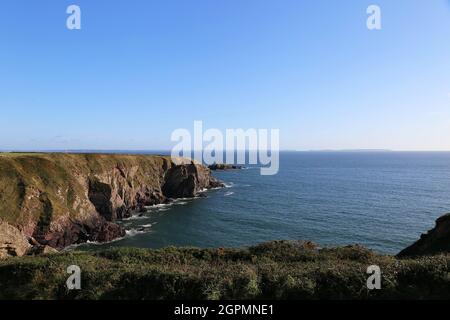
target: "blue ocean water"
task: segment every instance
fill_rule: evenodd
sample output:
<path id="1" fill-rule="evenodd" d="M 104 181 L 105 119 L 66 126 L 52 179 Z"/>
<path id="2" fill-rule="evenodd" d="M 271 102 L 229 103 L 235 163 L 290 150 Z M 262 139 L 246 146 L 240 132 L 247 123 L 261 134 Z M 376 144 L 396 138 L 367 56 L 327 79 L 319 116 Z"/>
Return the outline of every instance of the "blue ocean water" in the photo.
<path id="1" fill-rule="evenodd" d="M 159 206 L 152 208 L 142 217 L 135 217 L 121 222 L 129 231 L 126 237 L 112 243 L 81 248 L 121 246 L 156 248 L 172 245 L 179 246 L 214 247 L 240 247 L 277 239 L 297 240 L 301 239 L 314 241 L 322 246 L 348 245 L 358 243 L 380 252 L 394 254 L 418 239 L 420 234 L 432 228 L 436 218 L 450 211 L 450 153 L 427 152 L 283 152 L 280 156 L 280 172 L 274 176 L 261 176 L 257 167 L 236 171 L 214 172 L 215 176 L 227 183 L 227 188 L 207 192 L 207 197 L 191 200 L 180 200 L 169 206 Z"/>

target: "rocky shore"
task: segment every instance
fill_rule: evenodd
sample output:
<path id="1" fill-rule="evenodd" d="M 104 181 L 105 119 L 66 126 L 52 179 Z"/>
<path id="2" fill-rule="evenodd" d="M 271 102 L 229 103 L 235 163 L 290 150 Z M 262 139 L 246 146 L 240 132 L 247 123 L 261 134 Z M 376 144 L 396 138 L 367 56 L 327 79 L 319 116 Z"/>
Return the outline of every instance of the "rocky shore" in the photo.
<path id="1" fill-rule="evenodd" d="M 200 191 L 224 186 L 221 182 L 215 179 L 208 168 L 186 159 L 177 159 L 173 160 L 169 157 L 136 155 L 67 154 L 55 153 L 0 153 L 0 258 L 10 256 L 20 256 L 32 251 L 47 251 L 51 248 L 61 249 L 70 245 L 89 241 L 106 242 L 125 236 L 125 230 L 114 222 L 127 217 L 137 211 L 145 211 L 145 207 L 165 203 L 177 198 L 195 197 Z"/>

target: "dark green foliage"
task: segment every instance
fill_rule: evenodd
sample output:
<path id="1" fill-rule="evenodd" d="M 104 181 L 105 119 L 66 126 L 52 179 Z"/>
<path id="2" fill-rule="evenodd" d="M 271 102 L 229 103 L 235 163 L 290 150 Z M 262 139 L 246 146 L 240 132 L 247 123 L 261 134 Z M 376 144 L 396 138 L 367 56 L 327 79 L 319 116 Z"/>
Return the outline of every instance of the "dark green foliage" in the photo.
<path id="1" fill-rule="evenodd" d="M 412 259 L 399 260 L 393 257 L 380 255 L 359 246 L 328 249 L 316 249 L 308 244 L 297 242 L 278 241 L 263 244 L 246 249 L 205 249 L 168 247 L 160 250 L 153 250 L 130 248 L 118 248 L 96 252 L 71 252 L 43 257 L 13 258 L 0 263 L 0 299 L 426 299 L 431 298 L 446 299 L 450 297 L 449 256 L 444 255 Z M 65 286 L 67 266 L 75 264 L 82 268 L 82 291 L 68 291 Z M 366 288 L 367 267 L 373 264 L 380 266 L 382 273 L 382 289 L 371 291 Z"/>

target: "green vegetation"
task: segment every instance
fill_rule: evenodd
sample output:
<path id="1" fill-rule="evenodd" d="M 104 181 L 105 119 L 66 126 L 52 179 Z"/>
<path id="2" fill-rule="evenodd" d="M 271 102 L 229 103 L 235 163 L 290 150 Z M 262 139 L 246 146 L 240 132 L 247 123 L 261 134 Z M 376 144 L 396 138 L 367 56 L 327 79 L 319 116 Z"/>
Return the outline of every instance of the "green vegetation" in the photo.
<path id="1" fill-rule="evenodd" d="M 390 256 L 379 255 L 359 246 L 329 249 L 317 249 L 304 243 L 279 241 L 264 244 L 246 249 L 223 249 L 167 248 L 159 250 L 120 248 L 97 252 L 70 252 L 48 256 L 15 258 L 0 262 L 0 299 L 228 299 L 422 299 L 450 297 L 449 256 L 445 255 L 400 260 Z M 66 270 L 69 265 L 79 265 L 82 271 L 82 290 L 69 292 L 64 285 L 68 276 Z M 382 289 L 370 291 L 366 288 L 367 267 L 374 264 L 380 266 L 382 273 Z"/>

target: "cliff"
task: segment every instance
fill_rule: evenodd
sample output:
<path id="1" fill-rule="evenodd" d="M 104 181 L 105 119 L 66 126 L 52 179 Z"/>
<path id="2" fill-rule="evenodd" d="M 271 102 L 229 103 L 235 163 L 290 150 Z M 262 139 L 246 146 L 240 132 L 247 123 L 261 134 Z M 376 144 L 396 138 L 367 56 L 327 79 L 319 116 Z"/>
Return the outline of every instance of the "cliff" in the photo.
<path id="1" fill-rule="evenodd" d="M 436 220 L 436 226 L 426 234 L 422 234 L 420 239 L 410 246 L 401 251 L 398 255 L 398 257 L 415 256 L 429 255 L 443 253 L 450 253 L 450 213 L 441 217 Z"/>
<path id="2" fill-rule="evenodd" d="M 126 233 L 115 221 L 130 216 L 133 211 L 142 211 L 145 207 L 166 202 L 172 198 L 196 196 L 201 190 L 223 186 L 220 182 L 211 176 L 210 170 L 203 166 L 184 159 L 177 159 L 175 164 L 170 157 L 137 155 L 66 154 L 46 153 L 2 153 L 0 157 L 0 225 L 4 228 L 15 228 L 35 245 L 47 245 L 54 248 L 61 248 L 74 244 L 89 241 L 106 242 L 122 236 Z M 20 249 L 16 255 L 24 253 Z"/>

